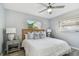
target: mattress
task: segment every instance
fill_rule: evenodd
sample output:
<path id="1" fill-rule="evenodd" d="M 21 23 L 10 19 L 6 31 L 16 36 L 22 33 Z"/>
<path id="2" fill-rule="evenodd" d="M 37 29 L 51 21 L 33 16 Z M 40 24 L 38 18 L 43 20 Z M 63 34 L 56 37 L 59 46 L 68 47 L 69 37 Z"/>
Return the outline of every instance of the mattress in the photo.
<path id="1" fill-rule="evenodd" d="M 25 55 L 32 56 L 57 56 L 66 54 L 70 52 L 71 52 L 71 47 L 64 41 L 58 39 L 46 37 L 47 38 L 34 40 L 32 39 L 27 39 L 29 40 L 25 39 L 24 42 L 23 40 L 22 47 L 24 47 L 25 51 Z"/>

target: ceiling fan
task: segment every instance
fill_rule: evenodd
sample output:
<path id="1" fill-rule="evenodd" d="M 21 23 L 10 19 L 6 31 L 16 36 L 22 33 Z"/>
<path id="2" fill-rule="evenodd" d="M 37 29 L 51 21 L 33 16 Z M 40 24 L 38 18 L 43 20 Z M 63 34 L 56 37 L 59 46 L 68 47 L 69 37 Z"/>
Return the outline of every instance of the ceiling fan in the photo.
<path id="1" fill-rule="evenodd" d="M 39 12 L 40 13 L 41 13 L 47 10 L 49 14 L 52 14 L 52 10 L 56 8 L 64 8 L 65 6 L 64 5 L 58 6 L 52 6 L 56 3 L 48 3 L 48 5 L 41 3 L 39 4 L 44 5 L 42 6 L 47 7 Z"/>

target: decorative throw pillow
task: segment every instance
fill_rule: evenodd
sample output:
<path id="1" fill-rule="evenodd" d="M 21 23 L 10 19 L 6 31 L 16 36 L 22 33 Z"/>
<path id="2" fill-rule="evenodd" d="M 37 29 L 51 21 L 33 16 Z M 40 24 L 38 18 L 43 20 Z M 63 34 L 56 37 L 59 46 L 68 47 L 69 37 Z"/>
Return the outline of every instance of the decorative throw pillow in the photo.
<path id="1" fill-rule="evenodd" d="M 40 39 L 39 34 L 39 32 L 34 32 L 34 39 Z"/>
<path id="2" fill-rule="evenodd" d="M 34 33 L 32 32 L 28 32 L 28 39 L 34 39 Z"/>
<path id="3" fill-rule="evenodd" d="M 46 37 L 46 33 L 47 32 L 43 31 L 41 33 L 40 31 L 40 35 L 39 33 L 41 39 L 42 39 Z"/>

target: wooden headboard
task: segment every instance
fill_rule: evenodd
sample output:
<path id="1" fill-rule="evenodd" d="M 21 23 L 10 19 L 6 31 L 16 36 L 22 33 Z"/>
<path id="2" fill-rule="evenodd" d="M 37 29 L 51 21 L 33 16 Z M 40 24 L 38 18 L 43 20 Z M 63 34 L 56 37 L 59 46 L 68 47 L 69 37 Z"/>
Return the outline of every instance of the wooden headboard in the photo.
<path id="1" fill-rule="evenodd" d="M 25 38 L 25 34 L 28 34 L 28 32 L 35 32 L 36 31 L 37 32 L 44 31 L 44 29 L 22 29 L 22 40 L 26 39 Z"/>

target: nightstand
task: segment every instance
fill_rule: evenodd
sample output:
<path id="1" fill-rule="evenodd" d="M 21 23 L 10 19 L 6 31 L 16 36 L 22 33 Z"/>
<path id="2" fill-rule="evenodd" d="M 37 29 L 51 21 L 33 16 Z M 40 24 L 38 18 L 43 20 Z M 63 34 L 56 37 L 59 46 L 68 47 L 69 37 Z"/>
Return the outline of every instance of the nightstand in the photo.
<path id="1" fill-rule="evenodd" d="M 50 32 L 51 33 L 46 33 L 46 37 L 52 37 L 52 33 Z"/>
<path id="2" fill-rule="evenodd" d="M 7 54 L 10 52 L 13 52 L 19 50 L 20 50 L 20 40 L 10 40 L 9 42 L 8 40 L 6 46 Z"/>

